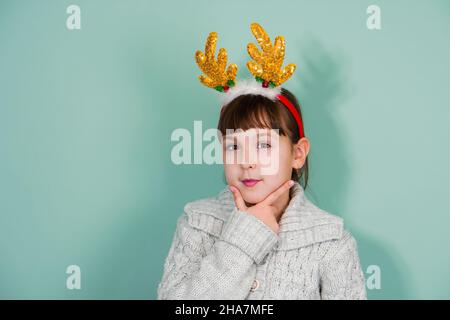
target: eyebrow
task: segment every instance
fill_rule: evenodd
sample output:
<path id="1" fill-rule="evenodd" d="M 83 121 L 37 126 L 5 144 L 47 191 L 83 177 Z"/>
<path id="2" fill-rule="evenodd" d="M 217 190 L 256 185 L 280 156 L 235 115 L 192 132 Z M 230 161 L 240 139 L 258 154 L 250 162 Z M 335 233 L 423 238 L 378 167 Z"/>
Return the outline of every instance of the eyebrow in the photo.
<path id="1" fill-rule="evenodd" d="M 225 139 L 235 140 L 236 138 L 236 136 L 230 135 L 225 135 Z M 263 133 L 259 133 L 257 134 L 258 138 L 260 136 L 270 136 L 270 134 L 266 132 L 261 132 Z"/>

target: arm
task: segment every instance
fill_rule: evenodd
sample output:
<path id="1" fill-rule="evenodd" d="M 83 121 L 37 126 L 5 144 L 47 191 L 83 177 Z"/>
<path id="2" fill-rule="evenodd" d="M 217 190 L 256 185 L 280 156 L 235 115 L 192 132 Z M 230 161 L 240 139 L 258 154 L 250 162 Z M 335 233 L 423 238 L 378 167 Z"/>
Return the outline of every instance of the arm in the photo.
<path id="1" fill-rule="evenodd" d="M 333 244 L 320 266 L 321 282 L 321 298 L 324 300 L 328 299 L 351 300 L 366 300 L 366 296 L 365 281 L 363 273 L 361 269 L 357 248 L 356 240 L 349 232 L 345 232 L 344 237 Z"/>
<path id="2" fill-rule="evenodd" d="M 278 239 L 278 235 L 256 217 L 235 208 L 232 212 L 228 221 L 224 224 L 220 236 L 212 245 L 209 255 L 201 254 L 205 250 L 204 245 L 209 241 L 208 234 L 189 225 L 185 214 L 179 218 L 174 238 L 165 263 L 163 276 L 157 290 L 158 299 L 182 300 L 195 299 L 244 299 L 248 294 L 256 272 L 256 264 L 260 263 L 276 243 Z"/>

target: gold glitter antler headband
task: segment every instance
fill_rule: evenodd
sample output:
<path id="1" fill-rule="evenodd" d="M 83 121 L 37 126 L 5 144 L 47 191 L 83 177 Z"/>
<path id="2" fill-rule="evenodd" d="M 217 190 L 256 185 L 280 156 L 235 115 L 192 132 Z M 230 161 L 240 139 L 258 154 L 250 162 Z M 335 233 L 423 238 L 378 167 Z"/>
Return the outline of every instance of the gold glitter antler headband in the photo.
<path id="1" fill-rule="evenodd" d="M 207 39 L 205 47 L 205 54 L 198 50 L 196 53 L 196 62 L 205 75 L 200 75 L 199 80 L 205 85 L 209 87 L 214 88 L 219 91 L 223 91 L 227 92 L 229 88 L 235 85 L 235 80 L 238 68 L 236 64 L 230 64 L 225 72 L 227 61 L 227 54 L 226 49 L 222 48 L 219 49 L 217 60 L 215 60 L 215 50 L 218 36 L 216 32 L 211 32 Z"/>
<path id="2" fill-rule="evenodd" d="M 263 83 L 262 84 L 264 88 L 279 86 L 291 77 L 296 68 L 296 64 L 288 64 L 282 71 L 283 62 L 285 55 L 285 40 L 283 36 L 277 36 L 273 46 L 269 37 L 263 28 L 257 23 L 252 23 L 250 27 L 253 34 L 260 45 L 263 52 L 259 51 L 255 44 L 251 43 L 247 44 L 247 50 L 253 61 L 249 61 L 247 64 L 249 71 L 254 75 L 256 80 Z"/>
<path id="3" fill-rule="evenodd" d="M 226 49 L 221 48 L 219 51 L 217 61 L 214 59 L 217 39 L 217 32 L 211 32 L 208 37 L 205 48 L 205 55 L 200 51 L 196 51 L 196 62 L 205 75 L 200 75 L 199 79 L 204 85 L 226 93 L 223 98 L 221 113 L 227 104 L 238 96 L 246 94 L 260 95 L 268 98 L 274 101 L 280 101 L 283 105 L 287 107 L 294 118 L 298 126 L 299 138 L 305 137 L 301 116 L 291 101 L 281 93 L 281 84 L 290 78 L 296 69 L 296 64 L 289 64 L 282 70 L 285 53 L 285 41 L 283 36 L 276 36 L 274 44 L 272 44 L 268 35 L 262 27 L 256 23 L 251 23 L 251 30 L 261 47 L 262 51 L 259 51 L 255 44 L 249 43 L 247 47 L 248 52 L 253 60 L 248 62 L 247 66 L 250 72 L 254 75 L 256 80 L 235 82 L 237 72 L 237 68 L 236 64 L 230 64 L 226 71 L 227 57 Z"/>

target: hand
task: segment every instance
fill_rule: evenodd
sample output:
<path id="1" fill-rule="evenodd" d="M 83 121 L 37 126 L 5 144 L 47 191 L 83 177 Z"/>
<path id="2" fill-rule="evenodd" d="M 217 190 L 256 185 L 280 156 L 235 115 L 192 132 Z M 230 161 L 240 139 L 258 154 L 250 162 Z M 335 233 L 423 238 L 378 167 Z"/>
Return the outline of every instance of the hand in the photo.
<path id="1" fill-rule="evenodd" d="M 295 184 L 291 179 L 283 184 L 277 189 L 268 195 L 265 199 L 258 203 L 248 208 L 244 201 L 240 192 L 236 187 L 232 186 L 229 187 L 233 195 L 236 206 L 238 210 L 246 212 L 253 215 L 263 221 L 267 225 L 276 233 L 278 234 L 279 229 L 279 225 L 277 219 L 282 213 L 283 208 L 280 207 L 280 205 L 275 203 L 278 198 L 285 192 L 291 188 Z"/>

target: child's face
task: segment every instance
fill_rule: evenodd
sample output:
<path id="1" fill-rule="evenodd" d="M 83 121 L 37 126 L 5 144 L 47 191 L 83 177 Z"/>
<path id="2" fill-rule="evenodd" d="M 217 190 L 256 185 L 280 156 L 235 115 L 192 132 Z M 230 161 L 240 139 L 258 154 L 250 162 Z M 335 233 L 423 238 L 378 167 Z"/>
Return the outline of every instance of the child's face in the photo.
<path id="1" fill-rule="evenodd" d="M 308 150 L 303 149 L 304 153 L 298 151 L 297 145 L 293 145 L 287 136 L 279 135 L 277 130 L 269 129 L 252 128 L 246 131 L 241 130 L 237 130 L 230 134 L 224 136 L 222 142 L 224 169 L 227 183 L 238 188 L 245 201 L 249 204 L 255 204 L 263 200 L 272 192 L 285 182 L 291 179 L 292 169 L 296 169 L 301 168 L 305 160 Z M 244 179 L 252 179 L 259 180 L 256 184 L 246 183 Z"/>

